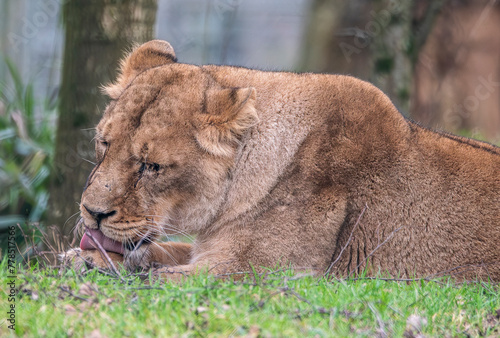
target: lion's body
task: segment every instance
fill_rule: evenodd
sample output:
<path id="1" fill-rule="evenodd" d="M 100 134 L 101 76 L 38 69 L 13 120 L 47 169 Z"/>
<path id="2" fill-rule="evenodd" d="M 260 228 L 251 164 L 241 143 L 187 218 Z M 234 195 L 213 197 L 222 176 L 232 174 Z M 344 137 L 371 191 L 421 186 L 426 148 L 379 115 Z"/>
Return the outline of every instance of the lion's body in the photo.
<path id="1" fill-rule="evenodd" d="M 82 213 L 86 225 L 94 229 L 98 223 L 105 235 L 122 242 L 134 242 L 148 231 L 147 217 L 162 217 L 154 223 L 197 235 L 188 265 L 179 266 L 180 270 L 191 271 L 197 267 L 210 267 L 215 272 L 248 270 L 250 266 L 276 267 L 277 263 L 346 275 L 366 269 L 371 274 L 378 272 L 410 277 L 443 273 L 500 280 L 500 149 L 486 143 L 430 131 L 404 119 L 387 97 L 372 85 L 351 77 L 331 75 L 266 72 L 226 66 L 195 66 L 176 63 L 171 60 L 145 62 L 144 58 L 161 58 L 158 48 L 164 42 L 152 42 L 139 48 L 124 65 L 122 78 L 107 92 L 114 98 L 98 127 L 99 135 L 108 141 L 82 199 Z M 136 175 L 138 162 L 159 164 L 162 170 L 152 170 L 148 181 Z M 153 64 L 145 69 L 134 69 L 134 56 L 145 64 Z M 83 211 L 97 208 L 104 217 L 103 221 Z M 134 235 L 119 228 L 132 223 L 138 224 Z M 164 54 L 174 56 L 168 45 Z M 140 250 L 154 250 L 154 244 Z M 142 158 L 141 151 L 152 160 Z"/>

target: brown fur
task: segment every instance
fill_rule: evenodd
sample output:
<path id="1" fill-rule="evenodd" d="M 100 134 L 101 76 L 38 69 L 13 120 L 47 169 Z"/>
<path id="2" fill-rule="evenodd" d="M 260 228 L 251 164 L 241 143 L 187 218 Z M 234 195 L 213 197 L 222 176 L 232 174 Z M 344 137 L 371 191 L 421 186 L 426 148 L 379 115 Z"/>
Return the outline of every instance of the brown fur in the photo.
<path id="1" fill-rule="evenodd" d="M 98 163 L 83 194 L 81 211 L 86 227 L 99 228 L 109 237 L 122 242 L 138 242 L 143 236 L 153 241 L 162 234 L 197 234 L 191 249 L 181 248 L 187 259 L 168 259 L 169 254 L 158 254 L 159 245 L 143 244 L 140 250 L 125 252 L 125 265 L 130 268 L 146 267 L 155 262 L 178 266 L 164 271 L 191 271 L 206 267 L 215 273 L 247 270 L 251 267 L 274 267 L 285 264 L 346 276 L 366 269 L 370 275 L 379 272 L 408 277 L 453 274 L 466 278 L 490 278 L 500 282 L 500 149 L 489 144 L 428 130 L 404 119 L 387 97 L 371 84 L 347 76 L 269 72 L 226 66 L 199 66 L 177 63 L 171 45 L 162 41 L 152 41 L 136 49 L 124 62 L 120 79 L 106 91 L 113 98 L 97 128 Z M 104 215 L 98 221 L 83 206 Z M 91 251 L 82 253 L 91 256 L 97 254 Z"/>

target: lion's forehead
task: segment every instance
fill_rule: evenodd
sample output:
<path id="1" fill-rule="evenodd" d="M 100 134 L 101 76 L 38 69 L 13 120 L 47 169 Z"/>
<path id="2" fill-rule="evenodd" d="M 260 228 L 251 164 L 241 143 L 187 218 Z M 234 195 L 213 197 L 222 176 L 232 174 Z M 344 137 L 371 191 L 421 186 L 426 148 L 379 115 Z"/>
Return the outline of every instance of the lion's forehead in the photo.
<path id="1" fill-rule="evenodd" d="M 188 125 L 194 114 L 200 110 L 204 100 L 202 80 L 194 76 L 184 77 L 170 73 L 164 74 L 158 71 L 137 79 L 127 88 L 117 101 L 110 104 L 97 128 L 99 133 L 113 139 L 124 134 L 133 134 L 138 132 L 157 133 L 161 131 L 167 131 L 171 126 L 180 125 Z M 173 76 L 176 81 L 172 81 L 168 75 Z"/>
<path id="2" fill-rule="evenodd" d="M 132 126 L 130 121 L 120 121 L 120 116 L 112 117 L 105 125 L 105 128 L 113 128 L 113 131 L 106 135 L 106 140 L 115 146 L 115 150 L 123 160 L 131 157 L 136 160 L 145 160 L 166 165 L 170 165 L 174 162 L 179 163 L 192 149 L 194 142 L 194 133 L 189 124 L 181 124 L 167 119 L 143 118 L 140 125 Z"/>
<path id="3" fill-rule="evenodd" d="M 190 81 L 188 89 L 185 83 L 171 82 L 166 81 L 164 77 L 160 79 L 154 71 L 146 77 L 135 80 L 125 91 L 118 100 L 111 103 L 99 124 L 97 130 L 104 140 L 119 146 L 121 154 L 126 157 L 130 156 L 164 164 L 171 164 L 171 162 L 181 162 L 182 158 L 191 153 L 194 148 L 194 132 L 192 120 L 196 112 L 200 112 L 204 100 L 203 87 L 199 81 Z"/>

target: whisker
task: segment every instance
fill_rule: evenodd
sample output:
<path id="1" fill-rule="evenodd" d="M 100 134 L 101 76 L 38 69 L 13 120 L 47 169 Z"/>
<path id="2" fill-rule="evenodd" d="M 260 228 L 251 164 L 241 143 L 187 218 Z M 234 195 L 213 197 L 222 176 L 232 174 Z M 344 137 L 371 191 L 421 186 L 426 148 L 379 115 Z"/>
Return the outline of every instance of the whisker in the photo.
<path id="1" fill-rule="evenodd" d="M 87 159 L 82 157 L 81 159 L 95 166 L 97 164 Z"/>
<path id="2" fill-rule="evenodd" d="M 194 241 L 195 239 L 194 237 L 185 231 L 175 228 L 166 224 L 161 224 L 157 223 L 157 224 L 152 223 L 148 225 L 160 226 L 163 231 L 163 234 L 167 236 L 168 238 L 168 234 L 164 231 L 167 230 L 174 232 L 175 234 L 182 235 L 189 239 L 189 240 Z"/>
<path id="3" fill-rule="evenodd" d="M 177 265 L 178 263 L 176 259 L 172 256 L 170 252 L 163 247 L 157 242 L 154 242 L 154 241 L 149 244 L 156 246 L 160 251 L 166 255 Z M 145 234 L 143 233 L 138 229 L 134 229 L 135 234 L 140 236 L 141 237 L 145 238 L 149 235 L 150 231 L 148 230 L 149 231 Z"/>
<path id="4" fill-rule="evenodd" d="M 64 222 L 63 227 L 64 228 L 71 218 L 72 218 L 80 213 L 80 211 L 77 211 L 77 212 L 67 218 L 68 219 Z"/>
<path id="5" fill-rule="evenodd" d="M 169 230 L 177 232 L 175 233 L 181 235 L 182 235 L 188 238 L 189 240 L 194 241 L 195 239 L 191 234 L 183 230 L 176 228 L 169 223 L 167 222 L 172 219 L 171 218 L 164 215 L 160 215 L 149 214 L 145 215 L 144 215 L 149 223 L 147 224 L 153 225 L 153 224 Z M 147 219 L 148 217 L 159 218 L 162 220 L 160 221 Z M 163 234 L 167 235 L 166 233 Z"/>
<path id="6" fill-rule="evenodd" d="M 83 235 L 84 230 L 83 223 L 83 217 L 82 219 L 81 215 L 72 227 L 71 226 L 70 233 L 72 233 L 76 236 L 77 233 L 79 235 Z M 76 233 L 75 235 L 75 231 Z"/>
<path id="7" fill-rule="evenodd" d="M 129 156 L 125 161 L 128 161 L 129 159 L 134 158 L 135 155 L 133 155 Z"/>

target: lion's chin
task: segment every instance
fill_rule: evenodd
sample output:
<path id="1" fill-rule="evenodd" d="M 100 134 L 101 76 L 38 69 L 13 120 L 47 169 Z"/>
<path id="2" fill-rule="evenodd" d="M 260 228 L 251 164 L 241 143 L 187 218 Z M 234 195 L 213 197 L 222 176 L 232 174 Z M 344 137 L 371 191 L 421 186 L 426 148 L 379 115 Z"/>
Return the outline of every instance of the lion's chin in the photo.
<path id="1" fill-rule="evenodd" d="M 100 230 L 94 229 L 88 229 L 81 239 L 80 246 L 81 250 L 93 250 L 98 247 L 95 241 L 99 242 L 103 249 L 110 252 L 113 252 L 124 255 L 124 249 L 122 243 L 105 236 Z"/>

